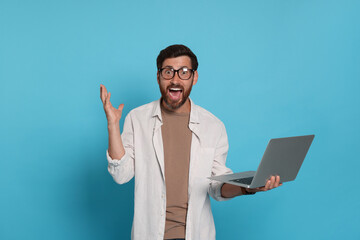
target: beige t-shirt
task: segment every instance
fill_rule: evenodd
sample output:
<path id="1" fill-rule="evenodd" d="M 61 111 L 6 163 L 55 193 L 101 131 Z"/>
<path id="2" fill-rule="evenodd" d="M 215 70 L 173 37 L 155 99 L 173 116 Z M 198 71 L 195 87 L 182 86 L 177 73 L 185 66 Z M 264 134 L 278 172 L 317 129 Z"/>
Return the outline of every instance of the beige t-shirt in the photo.
<path id="1" fill-rule="evenodd" d="M 190 113 L 175 113 L 168 111 L 162 107 L 162 116 L 163 122 L 162 129 L 162 133 L 164 152 L 165 172 L 166 194 L 166 201 L 167 205 L 166 210 L 166 218 L 164 239 L 179 238 L 185 238 L 186 224 L 186 219 L 188 204 L 188 188 L 189 166 L 190 159 L 191 139 L 192 134 L 188 126 L 189 122 Z"/>

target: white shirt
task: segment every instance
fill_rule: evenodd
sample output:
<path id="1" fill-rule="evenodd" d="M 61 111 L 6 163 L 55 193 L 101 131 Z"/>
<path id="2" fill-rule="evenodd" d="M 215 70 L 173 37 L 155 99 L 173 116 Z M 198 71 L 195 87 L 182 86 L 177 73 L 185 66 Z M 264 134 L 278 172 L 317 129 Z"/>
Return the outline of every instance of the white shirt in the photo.
<path id="1" fill-rule="evenodd" d="M 133 240 L 160 240 L 164 238 L 166 207 L 166 192 L 164 168 L 164 156 L 161 129 L 162 121 L 160 99 L 132 110 L 125 118 L 123 132 L 121 136 L 126 153 L 120 160 L 111 159 L 107 151 L 108 171 L 116 182 L 120 184 L 126 183 L 135 176 L 134 211 L 134 216 L 131 236 Z M 186 223 L 186 240 L 210 240 L 215 239 L 215 227 L 211 209 L 209 195 L 220 202 L 229 198 L 221 198 L 221 189 L 222 183 L 207 179 L 211 176 L 232 173 L 225 165 L 228 149 L 228 140 L 224 124 L 216 117 L 190 100 L 191 104 L 189 127 L 192 133 L 189 174 L 188 197 L 188 209 Z"/>

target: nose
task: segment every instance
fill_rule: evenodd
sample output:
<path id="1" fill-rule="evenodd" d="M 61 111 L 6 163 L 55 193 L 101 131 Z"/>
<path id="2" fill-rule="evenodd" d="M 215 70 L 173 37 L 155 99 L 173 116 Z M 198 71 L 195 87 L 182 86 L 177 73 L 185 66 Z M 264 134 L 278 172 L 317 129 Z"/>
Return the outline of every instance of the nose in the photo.
<path id="1" fill-rule="evenodd" d="M 175 71 L 174 76 L 171 80 L 170 79 L 171 83 L 175 84 L 180 83 L 181 79 L 180 79 L 177 71 L 176 73 Z"/>

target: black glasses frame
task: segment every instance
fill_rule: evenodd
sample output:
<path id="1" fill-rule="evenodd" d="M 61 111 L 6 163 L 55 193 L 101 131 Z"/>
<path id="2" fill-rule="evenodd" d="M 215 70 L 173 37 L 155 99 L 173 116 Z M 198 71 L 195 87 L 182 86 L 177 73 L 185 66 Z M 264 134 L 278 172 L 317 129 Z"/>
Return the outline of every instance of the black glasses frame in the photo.
<path id="1" fill-rule="evenodd" d="M 178 76 L 178 77 L 183 80 L 189 80 L 192 76 L 195 70 L 193 69 L 187 68 L 190 72 L 191 70 L 191 73 L 189 77 L 190 78 L 187 78 L 185 79 L 180 76 L 179 71 L 180 70 L 184 69 L 182 68 L 181 68 L 177 70 L 173 69 L 174 68 L 164 67 L 166 68 L 161 68 L 157 70 L 159 71 L 161 76 L 166 80 L 170 80 L 174 78 L 176 72 Z M 171 69 L 173 73 L 173 76 L 170 78 L 165 78 L 162 73 L 162 71 L 165 69 Z"/>

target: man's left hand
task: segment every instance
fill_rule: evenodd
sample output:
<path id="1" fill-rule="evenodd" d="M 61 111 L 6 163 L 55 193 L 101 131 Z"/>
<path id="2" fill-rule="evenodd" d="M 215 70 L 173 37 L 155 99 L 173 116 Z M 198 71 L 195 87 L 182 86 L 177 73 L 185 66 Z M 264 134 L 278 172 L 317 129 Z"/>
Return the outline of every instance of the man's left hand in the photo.
<path id="1" fill-rule="evenodd" d="M 250 189 L 246 189 L 246 192 L 251 193 L 249 194 L 263 191 L 267 191 L 278 187 L 282 185 L 282 183 L 280 183 L 280 176 L 276 175 L 278 176 L 271 176 L 269 180 L 268 179 L 264 187 L 254 188 Z"/>

